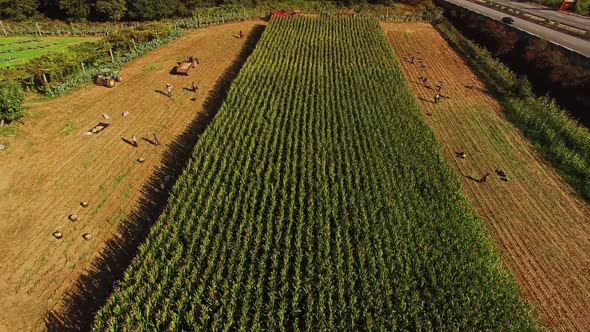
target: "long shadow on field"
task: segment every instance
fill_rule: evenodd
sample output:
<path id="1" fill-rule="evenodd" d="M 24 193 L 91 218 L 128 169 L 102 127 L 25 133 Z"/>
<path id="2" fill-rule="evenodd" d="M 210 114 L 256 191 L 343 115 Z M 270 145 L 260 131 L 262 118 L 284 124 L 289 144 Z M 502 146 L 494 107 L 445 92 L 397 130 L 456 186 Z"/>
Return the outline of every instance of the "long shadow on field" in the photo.
<path id="1" fill-rule="evenodd" d="M 217 82 L 204 104 L 204 111 L 197 115 L 178 139 L 171 143 L 168 149 L 164 153 L 163 164 L 142 188 L 142 197 L 136 211 L 132 212 L 126 221 L 122 222 L 118 229 L 119 235 L 107 241 L 104 249 L 91 265 L 90 270 L 83 274 L 66 293 L 63 298 L 61 305 L 49 312 L 45 320 L 45 325 L 48 331 L 80 331 L 90 330 L 95 314 L 105 303 L 113 289 L 113 283 L 121 278 L 135 256 L 139 246 L 147 236 L 151 227 L 163 210 L 166 205 L 170 189 L 190 159 L 193 148 L 202 133 L 213 119 L 226 96 L 230 86 L 248 57 L 252 52 L 263 32 L 265 27 L 261 25 L 255 27 L 246 39 L 244 47 L 238 57 Z M 165 184 L 165 190 L 161 189 L 161 184 Z"/>

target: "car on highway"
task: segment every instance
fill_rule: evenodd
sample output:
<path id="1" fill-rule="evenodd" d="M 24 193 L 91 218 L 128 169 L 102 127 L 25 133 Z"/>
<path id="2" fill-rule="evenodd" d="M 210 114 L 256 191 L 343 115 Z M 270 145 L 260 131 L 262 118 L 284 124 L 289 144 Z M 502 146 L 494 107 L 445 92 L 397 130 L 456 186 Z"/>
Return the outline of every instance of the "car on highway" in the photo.
<path id="1" fill-rule="evenodd" d="M 514 19 L 511 17 L 503 17 L 502 20 L 502 22 L 509 24 L 510 24 L 514 23 Z"/>

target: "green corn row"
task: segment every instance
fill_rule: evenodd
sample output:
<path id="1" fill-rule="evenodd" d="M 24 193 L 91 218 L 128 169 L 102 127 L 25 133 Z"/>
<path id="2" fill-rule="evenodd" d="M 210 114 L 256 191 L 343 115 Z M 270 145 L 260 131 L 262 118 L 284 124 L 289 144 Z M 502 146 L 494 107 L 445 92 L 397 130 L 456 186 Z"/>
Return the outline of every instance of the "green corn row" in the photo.
<path id="1" fill-rule="evenodd" d="M 214 122 L 203 134 L 194 149 L 193 159 L 174 187 L 169 204 L 126 273 L 121 286 L 96 316 L 93 329 L 99 331 L 293 331 L 496 330 L 523 331 L 539 329 L 536 318 L 519 298 L 519 291 L 511 275 L 504 270 L 479 220 L 463 198 L 456 177 L 442 155 L 433 134 L 422 119 L 397 62 L 379 26 L 374 18 L 341 16 L 273 18 L 254 51 L 235 80 Z"/>

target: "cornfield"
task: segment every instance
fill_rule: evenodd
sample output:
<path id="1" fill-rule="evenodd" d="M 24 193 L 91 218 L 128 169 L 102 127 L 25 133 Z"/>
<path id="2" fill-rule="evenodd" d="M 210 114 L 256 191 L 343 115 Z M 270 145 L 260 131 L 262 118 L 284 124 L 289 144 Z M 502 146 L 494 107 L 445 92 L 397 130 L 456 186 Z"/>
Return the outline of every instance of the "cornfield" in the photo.
<path id="1" fill-rule="evenodd" d="M 174 330 L 197 331 L 268 331 L 457 330 L 537 330 L 539 324 L 528 306 L 519 299 L 519 290 L 512 276 L 504 269 L 481 223 L 463 197 L 458 181 L 443 156 L 431 130 L 423 121 L 393 53 L 376 19 L 367 17 L 337 16 L 273 18 L 233 84 L 215 119 L 196 144 L 191 161 L 175 185 L 169 203 L 106 305 L 96 315 L 93 328 L 98 331 L 149 331 Z"/>

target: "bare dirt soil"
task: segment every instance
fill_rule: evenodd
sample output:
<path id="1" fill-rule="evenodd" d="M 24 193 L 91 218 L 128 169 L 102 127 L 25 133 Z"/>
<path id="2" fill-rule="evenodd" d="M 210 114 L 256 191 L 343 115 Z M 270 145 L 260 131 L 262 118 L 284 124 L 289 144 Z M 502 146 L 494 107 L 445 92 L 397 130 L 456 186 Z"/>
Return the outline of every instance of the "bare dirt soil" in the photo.
<path id="1" fill-rule="evenodd" d="M 431 25 L 420 23 L 395 24 L 383 22 L 382 26 L 401 64 L 405 75 L 417 99 L 423 115 L 441 144 L 445 155 L 460 177 L 464 192 L 483 220 L 501 255 L 504 263 L 514 274 L 523 291 L 522 296 L 536 309 L 545 325 L 549 330 L 587 330 L 590 325 L 590 205 L 579 199 L 565 182 L 540 156 L 515 127 L 506 120 L 498 103 L 486 91 L 485 86 Z M 441 92 L 444 97 L 438 105 L 433 102 L 437 83 L 443 79 L 445 84 Z M 495 172 L 498 167 L 507 173 L 509 181 L 503 182 Z M 429 78 L 432 88 L 422 86 L 419 79 L 422 75 Z M 477 182 L 486 172 L 491 174 L 486 184 Z M 458 158 L 456 152 L 466 152 L 466 159 Z"/>
<path id="2" fill-rule="evenodd" d="M 245 59 L 244 51 L 250 40 L 248 36 L 262 29 L 263 21 L 249 21 L 210 27 L 188 32 L 182 37 L 125 66 L 122 71 L 123 81 L 112 89 L 90 85 L 63 97 L 50 100 L 36 98 L 28 102 L 29 114 L 15 136 L 0 138 L 0 144 L 7 144 L 8 148 L 0 153 L 0 309 L 0 331 L 60 330 L 81 328 L 89 324 L 89 317 L 74 301 L 99 298 L 92 291 L 104 287 L 105 281 L 124 271 L 125 260 L 112 264 L 118 253 L 133 254 L 141 237 L 133 241 L 126 241 L 149 228 L 149 222 L 129 228 L 128 221 L 148 220 L 159 211 L 155 202 L 163 199 L 183 164 L 176 159 L 178 154 L 189 155 L 198 134 L 212 118 L 229 83 L 226 78 L 235 74 Z M 177 61 L 189 55 L 196 55 L 201 63 L 187 76 L 174 76 L 169 73 Z M 110 123 L 109 127 L 97 135 L 87 136 L 82 134 L 100 122 Z M 169 99 L 165 94 L 167 81 L 173 85 L 173 96 Z M 195 80 L 199 88 L 196 93 L 187 90 Z M 135 133 L 139 145 L 136 149 L 129 142 Z M 77 309 L 78 322 L 66 314 Z M 63 239 L 56 239 L 52 234 L 59 229 L 63 234 Z M 248 38 L 234 38 L 241 29 Z M 161 145 L 154 145 L 154 133 L 158 134 Z M 76 213 L 79 219 L 74 223 L 67 218 Z M 82 208 L 80 201 L 89 201 L 89 207 Z M 91 240 L 84 239 L 83 234 L 91 234 Z M 108 113 L 110 119 L 103 119 L 103 113 Z M 107 297 L 107 289 L 100 296 Z"/>

